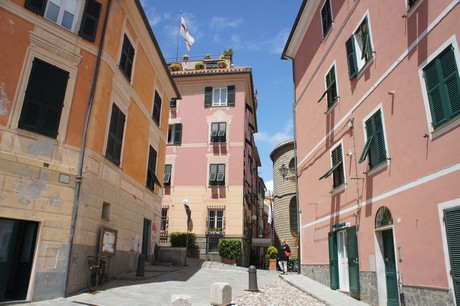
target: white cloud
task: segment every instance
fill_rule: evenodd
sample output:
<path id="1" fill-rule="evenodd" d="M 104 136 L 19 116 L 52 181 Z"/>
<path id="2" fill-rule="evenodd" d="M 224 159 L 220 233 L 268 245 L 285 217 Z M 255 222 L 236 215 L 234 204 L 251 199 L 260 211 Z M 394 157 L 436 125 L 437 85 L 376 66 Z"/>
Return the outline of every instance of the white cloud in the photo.
<path id="1" fill-rule="evenodd" d="M 270 195 L 273 194 L 273 180 L 268 181 L 264 182 L 265 185 L 267 190 L 266 195 Z"/>
<path id="2" fill-rule="evenodd" d="M 273 134 L 270 134 L 264 131 L 259 132 L 255 134 L 254 135 L 254 136 L 256 143 L 260 142 L 264 142 L 269 144 L 273 147 L 285 141 L 293 138 L 293 123 L 292 119 L 289 119 L 287 123 L 285 125 L 282 131 L 277 132 Z"/>
<path id="3" fill-rule="evenodd" d="M 233 19 L 222 17 L 215 17 L 217 16 L 213 17 L 210 23 L 211 28 L 221 29 L 228 28 L 235 28 L 239 26 L 243 21 L 243 18 Z"/>

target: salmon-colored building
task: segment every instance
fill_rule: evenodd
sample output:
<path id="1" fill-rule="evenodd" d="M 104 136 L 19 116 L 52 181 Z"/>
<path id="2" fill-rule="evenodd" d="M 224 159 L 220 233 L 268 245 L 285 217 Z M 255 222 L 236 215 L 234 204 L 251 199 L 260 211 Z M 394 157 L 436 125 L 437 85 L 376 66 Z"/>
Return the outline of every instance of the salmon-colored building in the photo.
<path id="1" fill-rule="evenodd" d="M 182 97 L 171 106 L 164 182 L 163 217 L 164 242 L 168 243 L 168 235 L 173 232 L 193 232 L 196 236 L 200 258 L 207 260 L 220 260 L 217 247 L 220 237 L 242 241 L 242 255 L 238 262 L 242 265 L 249 265 L 252 238 L 256 236 L 257 226 L 264 216 L 258 213 L 258 207 L 263 208 L 263 200 L 258 199 L 263 190 L 259 189 L 257 168 L 261 165 L 253 135 L 257 132 L 257 97 L 252 78 L 252 71 L 250 67 L 233 67 L 231 57 L 221 57 L 198 60 L 185 60 L 177 64 L 181 67 L 171 72 Z M 184 204 L 191 208 L 190 221 L 187 229 L 187 216 Z"/>
<path id="2" fill-rule="evenodd" d="M 170 99 L 180 97 L 139 1 L 111 0 L 78 0 L 48 1 L 13 0 L 0 2 L 0 34 L 2 41 L 0 64 L 0 301 L 49 299 L 86 288 L 89 271 L 87 256 L 106 256 L 108 278 L 123 272 L 135 270 L 139 254 L 143 253 L 148 259 L 159 239 L 162 191 L 158 177 L 163 177 Z"/>
<path id="3" fill-rule="evenodd" d="M 459 0 L 404 0 L 392 1 L 304 0 L 283 53 L 283 58 L 292 60 L 295 89 L 294 101 L 298 190 L 300 211 L 301 265 L 302 274 L 372 305 L 460 305 L 460 77 L 459 28 L 460 13 Z"/>

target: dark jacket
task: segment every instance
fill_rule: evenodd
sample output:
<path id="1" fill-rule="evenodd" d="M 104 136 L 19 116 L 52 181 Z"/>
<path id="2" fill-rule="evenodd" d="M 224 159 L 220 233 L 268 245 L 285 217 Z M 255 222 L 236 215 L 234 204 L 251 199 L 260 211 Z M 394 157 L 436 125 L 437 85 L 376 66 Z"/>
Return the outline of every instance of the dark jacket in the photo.
<path id="1" fill-rule="evenodd" d="M 287 256 L 286 255 L 285 251 L 290 252 L 291 252 L 290 247 L 289 248 L 288 244 L 283 245 L 285 246 L 280 247 L 278 254 L 278 259 L 281 261 L 288 261 L 289 257 Z"/>

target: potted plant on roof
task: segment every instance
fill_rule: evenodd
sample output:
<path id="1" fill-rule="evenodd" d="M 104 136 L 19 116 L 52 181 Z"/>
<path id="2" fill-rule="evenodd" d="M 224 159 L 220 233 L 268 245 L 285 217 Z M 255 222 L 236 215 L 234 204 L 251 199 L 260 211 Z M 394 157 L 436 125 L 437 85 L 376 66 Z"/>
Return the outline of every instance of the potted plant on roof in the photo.
<path id="1" fill-rule="evenodd" d="M 218 246 L 218 250 L 219 254 L 221 257 L 221 261 L 222 263 L 231 264 L 235 264 L 237 259 L 240 257 L 241 253 L 241 241 L 237 240 L 234 240 L 222 238 L 219 241 Z"/>
<path id="2" fill-rule="evenodd" d="M 269 261 L 269 270 L 276 270 L 277 266 L 276 267 L 277 262 L 276 257 L 277 259 L 278 251 L 276 247 L 272 245 L 267 248 L 266 255 Z"/>
<path id="3" fill-rule="evenodd" d="M 183 61 L 188 61 L 190 59 L 188 54 L 183 55 L 183 59 L 182 57 Z"/>
<path id="4" fill-rule="evenodd" d="M 171 71 L 180 71 L 182 70 L 182 66 L 178 63 L 171 63 L 169 67 Z"/>
<path id="5" fill-rule="evenodd" d="M 210 60 L 211 59 L 211 55 L 210 54 L 206 54 L 204 58 L 206 60 Z"/>
<path id="6" fill-rule="evenodd" d="M 199 61 L 195 63 L 195 68 L 196 70 L 200 70 L 205 68 L 204 63 L 201 61 Z"/>
<path id="7" fill-rule="evenodd" d="M 218 67 L 221 68 L 227 68 L 227 65 L 225 61 L 221 60 L 222 61 L 217 62 Z"/>

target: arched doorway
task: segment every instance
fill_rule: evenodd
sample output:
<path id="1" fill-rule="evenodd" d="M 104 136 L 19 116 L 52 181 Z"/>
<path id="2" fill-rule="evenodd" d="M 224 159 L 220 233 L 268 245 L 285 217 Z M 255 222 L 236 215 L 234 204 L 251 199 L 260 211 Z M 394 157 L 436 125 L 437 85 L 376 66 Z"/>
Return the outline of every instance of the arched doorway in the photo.
<path id="1" fill-rule="evenodd" d="M 377 280 L 379 292 L 379 305 L 398 306 L 400 305 L 399 299 L 398 278 L 395 249 L 393 225 L 393 220 L 391 212 L 386 206 L 380 207 L 375 216 L 375 227 L 376 249 L 376 260 Z"/>

